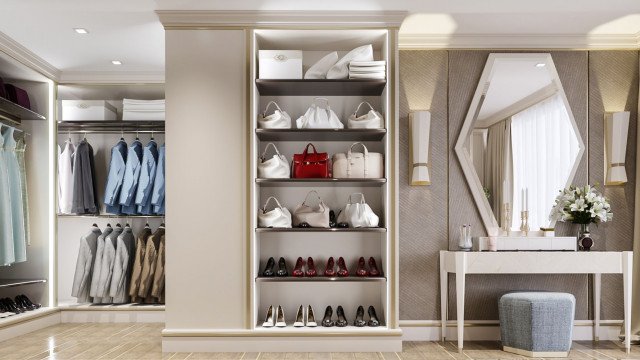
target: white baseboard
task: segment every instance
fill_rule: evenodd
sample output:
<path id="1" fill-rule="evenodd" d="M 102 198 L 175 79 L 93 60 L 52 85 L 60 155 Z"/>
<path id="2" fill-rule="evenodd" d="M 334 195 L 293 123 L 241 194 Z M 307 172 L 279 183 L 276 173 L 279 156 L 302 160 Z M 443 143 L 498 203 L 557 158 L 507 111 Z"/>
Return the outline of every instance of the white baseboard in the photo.
<path id="1" fill-rule="evenodd" d="M 400 325 L 403 334 L 402 341 L 441 341 L 441 322 L 437 320 L 401 320 Z M 465 340 L 473 341 L 494 340 L 500 340 L 500 330 L 498 321 L 465 321 L 465 327 L 464 336 Z M 620 328 L 622 324 L 622 320 L 601 320 L 599 335 L 599 340 L 619 340 Z M 573 340 L 593 340 L 593 320 L 576 320 L 574 323 Z M 446 339 L 452 341 L 457 340 L 457 326 L 455 321 L 448 321 L 447 326 L 447 334 Z"/>
<path id="2" fill-rule="evenodd" d="M 67 306 L 61 307 L 61 322 L 64 323 L 165 323 L 165 306 L 133 306 L 129 305 L 113 306 L 100 306 L 80 305 L 78 306 Z"/>
<path id="3" fill-rule="evenodd" d="M 60 323 L 60 313 L 57 309 L 47 308 L 43 308 L 37 310 L 3 319 L 0 323 L 0 341 L 3 341 Z"/>

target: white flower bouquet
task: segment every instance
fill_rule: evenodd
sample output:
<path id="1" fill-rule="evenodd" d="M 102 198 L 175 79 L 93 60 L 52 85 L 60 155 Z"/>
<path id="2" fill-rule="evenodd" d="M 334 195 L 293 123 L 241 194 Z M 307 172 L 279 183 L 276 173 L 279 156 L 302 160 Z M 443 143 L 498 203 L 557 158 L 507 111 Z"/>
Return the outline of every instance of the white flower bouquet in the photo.
<path id="1" fill-rule="evenodd" d="M 589 185 L 582 187 L 577 187 L 572 185 L 569 188 L 562 190 L 556 198 L 554 207 L 550 215 L 550 219 L 565 222 L 569 222 L 586 225 L 592 223 L 597 223 L 606 222 L 612 220 L 613 214 L 609 202 L 596 188 Z"/>

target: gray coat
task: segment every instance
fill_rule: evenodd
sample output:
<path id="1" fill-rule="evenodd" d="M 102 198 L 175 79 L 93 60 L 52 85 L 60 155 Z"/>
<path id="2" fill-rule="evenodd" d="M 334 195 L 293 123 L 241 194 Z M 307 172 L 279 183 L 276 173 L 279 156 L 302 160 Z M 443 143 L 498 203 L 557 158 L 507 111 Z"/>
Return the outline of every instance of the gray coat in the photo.
<path id="1" fill-rule="evenodd" d="M 94 263 L 96 255 L 98 237 L 102 235 L 102 233 L 98 227 L 92 227 L 91 231 L 85 235 L 81 237 L 72 290 L 72 296 L 77 297 L 80 303 L 90 302 L 90 287 Z"/>
<path id="2" fill-rule="evenodd" d="M 91 283 L 89 295 L 93 298 L 92 302 L 99 305 L 102 301 L 98 295 L 98 285 L 100 277 L 100 273 L 102 268 L 102 260 L 104 249 L 105 240 L 108 235 L 113 231 L 112 227 L 108 226 L 100 236 L 98 236 L 97 241 L 96 253 L 94 261 L 93 270 L 91 277 Z"/>
<path id="3" fill-rule="evenodd" d="M 99 280 L 97 286 L 97 296 L 101 298 L 102 303 L 110 303 L 112 300 L 110 296 L 110 287 L 114 265 L 117 242 L 118 236 L 124 231 L 122 227 L 116 227 L 105 239 Z"/>
<path id="4" fill-rule="evenodd" d="M 126 227 L 122 234 L 117 237 L 117 243 L 113 268 L 109 293 L 112 298 L 113 296 L 113 303 L 120 304 L 129 302 L 129 296 L 128 292 L 131 273 L 135 252 L 135 237 L 130 227 Z"/>
<path id="5" fill-rule="evenodd" d="M 97 214 L 99 210 L 97 193 L 95 175 L 95 165 L 93 149 L 87 141 L 83 140 L 77 147 L 74 155 L 73 172 L 73 183 L 72 212 L 78 214 Z"/>

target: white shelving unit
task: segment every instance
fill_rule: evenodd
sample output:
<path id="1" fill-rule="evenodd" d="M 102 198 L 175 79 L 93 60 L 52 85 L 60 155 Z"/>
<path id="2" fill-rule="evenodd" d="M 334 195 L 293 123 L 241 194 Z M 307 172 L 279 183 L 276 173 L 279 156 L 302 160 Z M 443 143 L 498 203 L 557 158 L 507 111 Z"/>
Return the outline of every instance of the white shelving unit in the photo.
<path id="1" fill-rule="evenodd" d="M 289 162 L 294 153 L 301 153 L 309 142 L 313 142 L 319 152 L 335 153 L 346 152 L 354 142 L 363 142 L 371 152 L 379 152 L 385 154 L 385 176 L 394 172 L 391 167 L 392 145 L 388 131 L 395 116 L 392 111 L 391 82 L 377 80 L 367 81 L 339 80 L 257 80 L 258 69 L 257 58 L 259 49 L 278 50 L 291 49 L 302 50 L 304 70 L 330 51 L 338 51 L 339 57 L 358 46 L 373 44 L 375 59 L 390 62 L 389 54 L 393 54 L 389 31 L 384 29 L 350 30 L 287 30 L 261 29 L 252 31 L 251 57 L 250 95 L 251 146 L 250 179 L 251 196 L 250 205 L 251 217 L 250 254 L 251 281 L 250 286 L 252 330 L 259 334 L 285 334 L 289 336 L 301 336 L 330 334 L 375 335 L 390 330 L 388 319 L 394 316 L 390 277 L 394 276 L 392 236 L 388 228 L 391 221 L 390 181 L 386 178 L 374 179 L 257 179 L 257 160 L 267 144 L 272 141 Z M 380 218 L 380 228 L 319 229 L 315 228 L 269 229 L 257 227 L 256 213 L 269 196 L 274 196 L 292 212 L 311 190 L 316 190 L 325 202 L 336 214 L 343 209 L 351 193 L 364 193 L 367 202 Z M 297 129 L 269 130 L 257 128 L 257 118 L 269 101 L 276 101 L 280 107 L 289 114 L 295 127 L 295 121 L 318 96 L 328 98 L 332 109 L 345 124 L 345 130 L 313 130 Z M 319 274 L 318 278 L 263 278 L 261 274 L 269 257 L 284 257 L 291 272 L 298 257 L 309 258 L 313 258 Z M 317 324 L 321 323 L 326 306 L 331 305 L 335 311 L 337 305 L 342 305 L 349 323 L 349 327 L 315 328 L 292 328 L 298 306 L 309 304 L 313 307 Z M 346 129 L 346 120 L 361 101 L 367 101 L 384 115 L 385 129 L 367 130 Z M 372 304 L 375 308 L 382 326 L 375 328 L 352 327 L 358 305 L 366 308 Z M 351 275 L 347 278 L 323 278 L 322 274 L 329 256 L 344 257 Z M 366 258 L 374 257 L 383 276 L 375 278 L 358 278 L 355 274 L 358 259 L 361 255 Z M 261 326 L 270 305 L 282 305 L 288 326 L 284 328 L 265 328 Z M 387 79 L 391 78 L 391 67 L 387 65 Z"/>

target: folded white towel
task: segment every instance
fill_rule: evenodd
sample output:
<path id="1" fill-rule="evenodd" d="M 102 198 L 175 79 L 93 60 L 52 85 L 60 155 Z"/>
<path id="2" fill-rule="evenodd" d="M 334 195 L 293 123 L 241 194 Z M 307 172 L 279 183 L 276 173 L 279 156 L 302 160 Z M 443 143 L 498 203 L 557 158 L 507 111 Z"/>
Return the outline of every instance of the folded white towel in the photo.
<path id="1" fill-rule="evenodd" d="M 357 61 L 352 61 L 350 62 L 350 66 L 359 66 L 363 67 L 367 66 L 386 66 L 386 61 L 382 60 L 383 61 L 359 61 L 355 60 Z"/>
<path id="2" fill-rule="evenodd" d="M 373 50 L 372 45 L 368 44 L 357 48 L 353 50 L 348 53 L 337 62 L 327 73 L 326 79 L 344 79 L 348 78 L 348 64 L 353 61 L 373 61 Z"/>
<path id="3" fill-rule="evenodd" d="M 367 74 L 350 74 L 349 77 L 351 79 L 384 79 L 386 78 L 385 73 L 369 73 Z"/>

